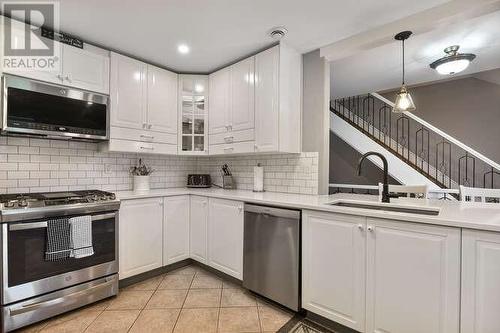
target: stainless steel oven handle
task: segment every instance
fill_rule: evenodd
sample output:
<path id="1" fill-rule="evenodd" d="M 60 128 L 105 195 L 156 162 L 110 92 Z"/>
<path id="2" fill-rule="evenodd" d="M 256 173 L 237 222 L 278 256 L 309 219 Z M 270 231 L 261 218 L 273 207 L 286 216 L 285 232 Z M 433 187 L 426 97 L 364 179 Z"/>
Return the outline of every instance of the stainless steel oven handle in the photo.
<path id="1" fill-rule="evenodd" d="M 67 302 L 72 298 L 87 295 L 92 293 L 99 289 L 109 286 L 115 282 L 116 278 L 114 278 L 102 283 L 74 293 L 65 296 L 50 300 L 28 304 L 24 305 L 17 309 L 10 309 L 10 315 L 13 316 L 33 311 L 37 309 L 44 308 Z"/>
<path id="2" fill-rule="evenodd" d="M 47 226 L 47 222 L 45 221 L 40 221 L 42 222 L 22 223 L 10 224 L 9 227 L 9 231 L 16 231 L 33 229 L 42 228 L 46 228 Z M 116 213 L 106 213 L 108 214 L 93 215 L 92 217 L 92 221 L 104 220 L 105 219 L 114 218 L 116 215 Z"/>

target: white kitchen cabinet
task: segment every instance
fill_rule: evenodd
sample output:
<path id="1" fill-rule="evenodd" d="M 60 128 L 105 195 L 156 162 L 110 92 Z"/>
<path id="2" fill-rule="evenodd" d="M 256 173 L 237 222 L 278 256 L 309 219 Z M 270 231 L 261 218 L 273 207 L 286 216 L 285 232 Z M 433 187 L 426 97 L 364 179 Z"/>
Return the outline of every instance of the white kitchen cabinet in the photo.
<path id="1" fill-rule="evenodd" d="M 112 52 L 111 55 L 111 79 L 110 83 L 111 87 L 110 94 L 111 101 L 110 118 L 110 122 L 111 126 L 122 127 L 136 129 L 145 129 L 146 125 L 146 117 L 147 99 L 146 92 L 147 88 L 146 84 L 147 66 L 146 64 L 137 60 Z"/>
<path id="2" fill-rule="evenodd" d="M 119 240 L 119 273 L 120 279 L 122 279 L 152 270 L 162 266 L 162 256 L 163 202 L 163 198 L 148 198 L 122 201 L 120 211 Z"/>
<path id="3" fill-rule="evenodd" d="M 79 48 L 52 40 L 42 37 L 30 39 L 34 47 L 45 48 L 46 46 L 42 43 L 49 43 L 53 45 L 53 56 L 47 58 L 54 60 L 53 70 L 14 70 L 4 66 L 4 72 L 24 77 L 47 82 L 100 93 L 105 94 L 109 94 L 110 70 L 109 66 L 110 60 L 109 51 L 84 43 L 83 48 Z M 11 32 L 12 44 L 24 42 L 25 24 L 21 22 L 5 18 L 5 25 L 12 21 L 12 34 Z"/>
<path id="4" fill-rule="evenodd" d="M 301 55 L 285 44 L 281 44 L 255 55 L 255 152 L 280 152 L 297 153 L 301 151 L 301 74 L 302 62 Z"/>
<path id="5" fill-rule="evenodd" d="M 306 309 L 327 318 L 359 331 L 364 331 L 365 325 L 365 270 L 366 248 L 365 236 L 366 222 L 364 217 L 309 211 L 303 211 L 302 256 L 303 267 L 302 290 L 302 306 Z"/>
<path id="6" fill-rule="evenodd" d="M 230 86 L 230 73 L 229 68 L 225 68 L 209 75 L 209 97 L 210 101 L 209 124 L 209 134 L 227 133 L 229 129 L 230 115 L 229 106 Z"/>
<path id="7" fill-rule="evenodd" d="M 243 262 L 243 221 L 244 219 L 243 202 L 213 198 L 209 198 L 208 240 L 208 265 L 238 279 L 242 280 Z"/>
<path id="8" fill-rule="evenodd" d="M 84 45 L 84 49 L 80 49 L 66 44 L 62 44 L 62 70 L 63 84 L 78 88 L 97 92 L 109 95 L 110 69 L 110 59 L 109 52 L 86 44 Z"/>
<path id="9" fill-rule="evenodd" d="M 208 198 L 200 196 L 191 196 L 190 201 L 190 257 L 199 262 L 205 264 L 207 263 L 207 247 L 208 225 Z"/>
<path id="10" fill-rule="evenodd" d="M 137 60 L 114 53 L 111 53 L 111 81 L 110 140 L 99 145 L 101 151 L 161 154 L 177 154 L 177 74 L 149 65 Z"/>
<path id="11" fill-rule="evenodd" d="M 230 118 L 229 120 L 230 132 L 233 132 L 250 129 L 254 129 L 254 118 L 255 114 L 254 107 L 255 98 L 254 85 L 254 57 L 249 57 L 229 67 L 230 75 Z"/>
<path id="12" fill-rule="evenodd" d="M 411 333 L 431 332 L 436 333 L 459 333 L 460 285 L 460 247 L 461 231 L 457 228 L 434 226 L 395 221 L 367 218 L 367 238 L 366 333 L 398 333 L 402 332 Z"/>
<path id="13" fill-rule="evenodd" d="M 208 104 L 207 100 L 208 92 L 208 76 L 204 75 L 179 75 L 179 154 L 192 155 L 204 155 L 208 154 Z"/>
<path id="14" fill-rule="evenodd" d="M 500 332 L 500 318 L 499 314 L 500 304 L 500 233 L 471 230 L 463 230 L 462 235 L 462 264 L 461 317 L 461 333 L 495 333 Z"/>
<path id="15" fill-rule="evenodd" d="M 188 195 L 181 196 L 164 197 L 164 214 L 163 237 L 163 265 L 167 265 L 189 258 L 189 243 L 190 209 L 190 199 Z"/>
<path id="16" fill-rule="evenodd" d="M 147 112 L 146 117 L 147 129 L 153 131 L 173 134 L 177 134 L 177 93 L 178 75 L 174 73 L 151 65 L 147 65 Z"/>

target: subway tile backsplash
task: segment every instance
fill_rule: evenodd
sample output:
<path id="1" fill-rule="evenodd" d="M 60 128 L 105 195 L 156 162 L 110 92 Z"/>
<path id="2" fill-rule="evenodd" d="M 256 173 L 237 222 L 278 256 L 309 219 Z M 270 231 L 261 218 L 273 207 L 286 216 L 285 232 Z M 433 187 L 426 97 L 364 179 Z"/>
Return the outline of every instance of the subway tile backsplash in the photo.
<path id="1" fill-rule="evenodd" d="M 265 190 L 270 191 L 295 193 L 318 194 L 318 153 L 256 155 L 225 157 L 163 156 L 157 155 L 141 155 L 130 153 L 109 153 L 99 152 L 95 143 L 78 142 L 18 137 L 0 137 L 0 193 L 7 193 L 76 190 L 87 189 L 99 189 L 111 191 L 132 190 L 133 184 L 129 171 L 130 167 L 136 163 L 139 157 L 156 169 L 151 178 L 151 188 L 185 187 L 187 175 L 191 173 L 211 173 L 214 183 L 220 183 L 219 167 L 226 162 L 231 167 L 238 188 L 251 190 L 253 186 L 253 166 L 260 162 L 264 167 L 265 175 Z"/>

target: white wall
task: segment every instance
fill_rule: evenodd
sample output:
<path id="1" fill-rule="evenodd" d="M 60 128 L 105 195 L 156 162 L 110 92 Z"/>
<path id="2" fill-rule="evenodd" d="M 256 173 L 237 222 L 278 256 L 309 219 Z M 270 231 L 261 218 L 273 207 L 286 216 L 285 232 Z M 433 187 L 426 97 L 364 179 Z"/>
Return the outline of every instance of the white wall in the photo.
<path id="1" fill-rule="evenodd" d="M 320 56 L 319 49 L 303 55 L 303 127 L 302 131 L 303 141 L 302 147 L 304 152 L 318 152 L 318 170 L 319 186 L 318 190 L 319 194 L 328 194 L 329 170 L 329 121 L 330 75 L 329 64 L 325 59 Z"/>

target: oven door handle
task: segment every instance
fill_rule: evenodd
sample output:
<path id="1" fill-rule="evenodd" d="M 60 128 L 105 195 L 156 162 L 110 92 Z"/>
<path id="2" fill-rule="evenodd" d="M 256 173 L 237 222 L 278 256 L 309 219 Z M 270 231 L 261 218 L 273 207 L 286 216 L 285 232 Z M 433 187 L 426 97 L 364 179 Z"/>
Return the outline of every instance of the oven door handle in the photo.
<path id="1" fill-rule="evenodd" d="M 87 295 L 92 293 L 101 288 L 107 287 L 115 282 L 116 278 L 114 278 L 107 281 L 99 284 L 86 289 L 57 298 L 45 301 L 37 302 L 24 305 L 19 308 L 15 309 L 10 309 L 10 315 L 13 316 L 36 310 L 42 308 L 50 307 L 58 304 L 67 302 L 74 297 L 78 297 Z"/>
<path id="2" fill-rule="evenodd" d="M 21 223 L 9 224 L 9 231 L 16 231 L 33 229 L 42 228 L 46 228 L 47 226 L 47 221 L 41 221 L 43 222 Z M 108 214 L 92 215 L 92 221 L 97 221 L 116 217 L 116 213 L 106 213 Z"/>

